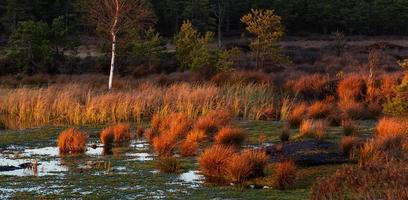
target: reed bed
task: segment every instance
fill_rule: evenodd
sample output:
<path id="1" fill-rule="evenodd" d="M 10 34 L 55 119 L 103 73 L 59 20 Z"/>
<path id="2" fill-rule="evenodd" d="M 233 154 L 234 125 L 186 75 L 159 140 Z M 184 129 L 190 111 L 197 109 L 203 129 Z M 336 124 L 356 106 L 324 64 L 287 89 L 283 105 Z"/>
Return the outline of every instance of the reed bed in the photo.
<path id="1" fill-rule="evenodd" d="M 72 83 L 64 85 L 56 84 L 43 88 L 21 88 L 2 90 L 0 94 L 0 112 L 6 116 L 5 124 L 7 128 L 14 129 L 28 128 L 48 125 L 71 124 L 69 125 L 99 124 L 124 122 L 139 122 L 150 119 L 154 113 L 167 114 L 173 112 L 182 112 L 193 118 L 217 109 L 225 109 L 233 113 L 234 117 L 241 117 L 245 119 L 258 119 L 266 108 L 273 107 L 274 101 L 279 99 L 271 86 L 259 84 L 231 85 L 218 86 L 213 84 L 200 84 L 180 83 L 167 86 L 162 86 L 151 83 L 145 83 L 133 88 L 126 88 L 110 92 L 99 89 L 89 84 L 77 84 Z"/>

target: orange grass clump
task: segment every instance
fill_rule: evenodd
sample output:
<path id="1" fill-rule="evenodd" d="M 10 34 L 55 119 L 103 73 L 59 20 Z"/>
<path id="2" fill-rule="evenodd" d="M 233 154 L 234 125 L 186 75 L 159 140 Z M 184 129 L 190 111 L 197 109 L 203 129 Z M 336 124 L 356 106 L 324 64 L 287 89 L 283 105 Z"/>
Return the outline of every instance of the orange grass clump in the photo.
<path id="1" fill-rule="evenodd" d="M 223 110 L 215 110 L 209 112 L 198 119 L 194 126 L 194 128 L 199 130 L 203 130 L 206 134 L 211 135 L 215 134 L 219 129 L 230 124 L 232 117 L 231 113 L 227 111 Z"/>
<path id="2" fill-rule="evenodd" d="M 378 123 L 376 129 L 378 137 L 379 136 L 384 136 L 398 134 L 403 134 L 408 135 L 408 119 L 400 118 L 393 118 L 385 117 L 387 118 L 382 118 Z"/>
<path id="3" fill-rule="evenodd" d="M 293 108 L 288 117 L 288 122 L 291 127 L 295 127 L 299 126 L 303 119 L 305 119 L 305 118 L 307 111 L 307 105 L 304 103 L 300 103 Z"/>
<path id="4" fill-rule="evenodd" d="M 130 125 L 128 124 L 127 124 L 122 123 L 118 124 L 113 127 L 114 131 L 115 141 L 117 143 L 125 143 L 130 141 L 132 136 L 131 137 Z"/>
<path id="5" fill-rule="evenodd" d="M 180 145 L 180 154 L 184 157 L 192 156 L 196 155 L 197 151 L 199 147 L 200 142 L 204 141 L 206 138 L 204 131 L 200 130 L 191 130 L 193 131 L 189 132 L 186 138 Z"/>
<path id="6" fill-rule="evenodd" d="M 344 78 L 344 79 L 339 82 L 337 90 L 338 95 L 342 101 L 359 101 L 364 100 L 365 97 L 367 92 L 367 86 L 366 82 L 362 77 L 364 76 L 358 75 L 351 75 Z"/>
<path id="7" fill-rule="evenodd" d="M 86 151 L 86 149 L 87 135 L 79 131 L 72 128 L 70 128 L 60 133 L 59 137 L 58 138 L 58 145 L 60 153 L 64 154 L 75 153 L 82 153 Z"/>
<path id="8" fill-rule="evenodd" d="M 326 95 L 328 91 L 328 84 L 330 80 L 328 76 L 316 74 L 312 75 L 304 75 L 302 76 L 294 83 L 293 88 L 294 92 L 301 95 L 301 96 L 309 98 L 320 98 Z"/>
<path id="9" fill-rule="evenodd" d="M 268 157 L 265 151 L 261 150 L 245 150 L 242 154 L 243 158 L 244 157 L 251 162 L 252 167 L 251 172 L 251 178 L 254 177 L 259 177 L 264 175 L 264 170 L 267 164 L 268 158 Z"/>
<path id="10" fill-rule="evenodd" d="M 226 179 L 231 181 L 234 183 L 242 183 L 247 180 L 251 177 L 253 167 L 253 163 L 243 154 L 234 154 L 229 160 L 226 164 L 225 169 L 226 167 L 225 172 Z"/>
<path id="11" fill-rule="evenodd" d="M 323 101 L 316 101 L 310 106 L 309 107 L 307 113 L 308 118 L 315 119 L 319 119 L 326 118 L 329 116 L 330 116 L 334 109 L 334 107 L 331 103 Z"/>
<path id="12" fill-rule="evenodd" d="M 111 147 L 113 143 L 120 144 L 126 143 L 130 141 L 131 139 L 130 126 L 127 124 L 116 124 L 118 125 L 108 127 L 104 129 L 103 130 L 100 136 L 100 139 L 102 143 L 103 144 L 107 147 Z"/>
<path id="13" fill-rule="evenodd" d="M 297 168 L 294 162 L 290 160 L 286 160 L 288 161 L 280 161 L 282 162 L 276 164 L 275 173 L 276 171 L 274 182 L 275 187 L 276 187 L 279 189 L 285 189 L 289 187 L 289 186 L 293 184 L 296 178 Z"/>
<path id="14" fill-rule="evenodd" d="M 199 166 L 201 171 L 206 178 L 210 181 L 219 181 L 224 180 L 224 176 L 226 172 L 226 168 L 227 164 L 231 158 L 235 153 L 233 149 L 234 148 L 218 145 L 214 145 L 214 146 L 207 148 L 198 158 Z"/>
<path id="15" fill-rule="evenodd" d="M 362 103 L 354 100 L 340 100 L 342 101 L 338 102 L 338 107 L 344 119 L 365 119 L 367 116 L 367 110 L 366 106 Z"/>
<path id="16" fill-rule="evenodd" d="M 158 124 L 154 124 L 154 128 L 152 128 L 148 131 L 148 135 L 146 135 L 151 142 L 156 153 L 160 156 L 170 156 L 173 152 L 177 146 L 187 135 L 192 126 L 192 121 L 186 114 L 180 113 L 173 113 L 161 118 L 159 122 L 154 122 Z"/>
<path id="17" fill-rule="evenodd" d="M 243 143 L 246 138 L 246 134 L 245 133 L 241 128 L 231 127 L 224 127 L 215 135 L 214 140 L 216 144 L 225 145 L 229 145 L 233 146 L 238 147 Z"/>
<path id="18" fill-rule="evenodd" d="M 341 151 L 344 156 L 348 156 L 351 157 L 354 152 L 355 148 L 357 147 L 359 143 L 358 138 L 351 136 L 345 136 L 341 139 L 340 143 L 340 147 Z"/>

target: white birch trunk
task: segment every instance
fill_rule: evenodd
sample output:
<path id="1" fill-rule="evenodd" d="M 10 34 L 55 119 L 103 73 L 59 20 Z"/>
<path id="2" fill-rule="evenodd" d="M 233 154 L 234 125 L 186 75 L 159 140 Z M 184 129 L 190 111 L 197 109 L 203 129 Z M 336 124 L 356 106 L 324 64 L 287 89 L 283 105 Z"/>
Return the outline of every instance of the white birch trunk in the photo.
<path id="1" fill-rule="evenodd" d="M 116 48 L 116 35 L 114 34 L 112 34 L 112 47 L 111 64 L 109 80 L 109 90 L 113 89 L 112 88 L 113 81 L 113 77 L 115 65 Z"/>

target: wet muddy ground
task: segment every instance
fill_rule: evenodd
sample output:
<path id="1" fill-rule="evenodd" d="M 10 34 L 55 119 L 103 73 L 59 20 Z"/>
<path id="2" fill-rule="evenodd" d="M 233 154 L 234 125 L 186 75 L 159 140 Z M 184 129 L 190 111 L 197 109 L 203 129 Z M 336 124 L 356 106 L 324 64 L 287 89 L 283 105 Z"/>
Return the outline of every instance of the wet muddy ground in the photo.
<path id="1" fill-rule="evenodd" d="M 207 199 L 215 198 L 244 199 L 308 199 L 310 187 L 317 177 L 331 173 L 342 165 L 329 164 L 319 166 L 301 167 L 299 171 L 299 177 L 294 187 L 286 191 L 275 190 L 271 186 L 271 177 L 273 177 L 273 159 L 267 170 L 267 177 L 251 181 L 245 187 L 229 186 L 217 186 L 206 184 L 198 169 L 196 158 L 179 158 L 183 170 L 177 174 L 165 174 L 155 169 L 155 156 L 146 141 L 142 139 L 133 140 L 128 146 L 115 148 L 108 155 L 98 141 L 98 135 L 103 127 L 82 127 L 81 129 L 90 135 L 87 151 L 82 155 L 61 156 L 56 145 L 56 139 L 60 131 L 66 127 L 49 128 L 32 129 L 21 131 L 10 131 L 0 130 L 0 199 L 18 198 L 22 199 L 33 198 L 68 199 L 72 198 L 109 199 Z M 278 142 L 280 124 L 268 122 L 253 122 L 243 121 L 237 123 L 248 131 L 249 136 L 245 145 L 248 148 L 255 148 L 265 146 L 272 146 Z M 332 143 L 341 137 L 341 131 L 337 128 L 333 128 L 331 135 L 327 140 Z M 260 134 L 267 134 L 267 141 L 260 145 L 257 139 Z M 364 122 L 364 133 L 372 132 L 371 122 Z M 298 130 L 291 130 L 294 134 Z"/>

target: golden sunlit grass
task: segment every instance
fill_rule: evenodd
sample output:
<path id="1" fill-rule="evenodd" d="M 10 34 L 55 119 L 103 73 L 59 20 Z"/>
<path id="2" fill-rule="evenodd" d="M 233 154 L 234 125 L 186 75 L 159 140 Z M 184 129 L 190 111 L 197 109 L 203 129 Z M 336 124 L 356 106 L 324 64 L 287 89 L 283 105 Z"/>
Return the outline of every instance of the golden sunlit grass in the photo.
<path id="1" fill-rule="evenodd" d="M 72 128 L 70 128 L 60 133 L 60 134 L 58 138 L 58 145 L 60 153 L 64 154 L 77 153 L 82 153 L 86 151 L 86 149 L 87 135 L 79 131 Z"/>
<path id="2" fill-rule="evenodd" d="M 191 119 L 213 110 L 225 110 L 229 114 L 218 113 L 220 118 L 230 119 L 230 116 L 241 116 L 247 119 L 257 119 L 265 108 L 272 107 L 276 94 L 272 88 L 265 85 L 253 84 L 247 84 L 219 86 L 211 84 L 176 84 L 169 86 L 161 86 L 150 83 L 144 83 L 134 87 L 126 87 L 111 92 L 107 92 L 86 84 L 68 84 L 62 85 L 55 84 L 46 88 L 22 88 L 7 90 L 0 100 L 0 110 L 18 122 L 13 128 L 23 128 L 40 126 L 52 124 L 70 124 L 74 125 L 116 123 L 124 121 L 128 122 L 133 121 L 141 122 L 145 118 L 151 118 L 155 112 L 164 114 L 174 112 L 186 113 Z M 225 124 L 226 122 L 222 120 L 216 123 Z"/>

